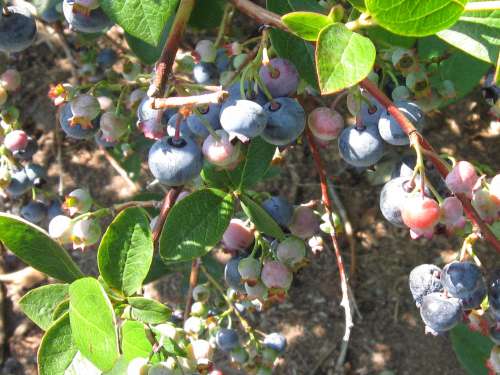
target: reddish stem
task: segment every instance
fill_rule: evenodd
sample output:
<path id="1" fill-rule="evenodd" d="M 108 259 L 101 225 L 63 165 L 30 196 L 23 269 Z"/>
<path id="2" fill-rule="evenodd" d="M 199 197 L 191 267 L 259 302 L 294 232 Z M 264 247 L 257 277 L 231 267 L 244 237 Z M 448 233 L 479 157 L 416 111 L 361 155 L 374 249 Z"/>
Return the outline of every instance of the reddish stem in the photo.
<path id="1" fill-rule="evenodd" d="M 281 17 L 279 15 L 257 5 L 248 0 L 230 0 L 231 3 L 241 12 L 247 15 L 255 20 L 259 23 L 280 29 L 289 32 L 289 30 L 285 24 L 281 21 Z"/>
<path id="2" fill-rule="evenodd" d="M 153 241 L 156 246 L 160 237 L 160 235 L 170 210 L 175 203 L 177 199 L 183 188 L 183 186 L 175 187 L 171 189 L 166 193 L 158 219 L 155 226 L 153 230 Z"/>
<path id="3" fill-rule="evenodd" d="M 191 272 L 190 275 L 188 292 L 187 299 L 184 312 L 184 321 L 185 319 L 186 321 L 189 316 L 191 309 L 193 298 L 192 299 L 193 290 L 196 286 L 198 282 L 199 271 L 200 267 L 200 262 L 199 258 L 192 260 Z"/>
<path id="4" fill-rule="evenodd" d="M 426 150 L 425 154 L 435 167 L 444 179 L 449 172 L 448 166 L 436 153 L 432 147 L 428 142 L 416 129 L 413 125 L 385 94 L 374 84 L 369 79 L 364 79 L 359 85 L 367 90 L 378 102 L 386 107 L 389 113 L 394 117 L 401 128 L 410 138 L 414 142 L 418 142 L 424 150 Z M 492 232 L 487 224 L 481 218 L 472 205 L 469 199 L 462 194 L 456 194 L 457 198 L 461 201 L 467 216 L 474 224 L 478 226 L 485 239 L 494 247 L 496 251 L 500 253 L 500 242 Z"/>

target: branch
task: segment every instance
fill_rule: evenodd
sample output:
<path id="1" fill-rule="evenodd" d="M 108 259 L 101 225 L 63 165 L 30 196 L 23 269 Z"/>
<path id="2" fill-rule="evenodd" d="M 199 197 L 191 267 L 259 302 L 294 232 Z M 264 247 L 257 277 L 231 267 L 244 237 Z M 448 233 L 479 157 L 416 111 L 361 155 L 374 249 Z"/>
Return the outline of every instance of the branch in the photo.
<path id="1" fill-rule="evenodd" d="M 162 230 L 166 219 L 170 210 L 175 203 L 177 199 L 183 188 L 183 186 L 175 187 L 169 190 L 165 195 L 159 217 L 153 230 L 153 241 L 155 245 L 157 244 Z"/>
<path id="2" fill-rule="evenodd" d="M 195 4 L 195 0 L 181 0 L 177 12 L 161 55 L 156 65 L 156 73 L 154 85 L 155 87 L 150 96 L 157 97 L 161 97 L 165 91 L 168 76 L 170 75 L 180 43 L 182 39 L 185 27 L 189 19 Z"/>
<path id="3" fill-rule="evenodd" d="M 259 6 L 248 0 L 229 0 L 239 11 L 245 14 L 256 21 L 261 24 L 267 25 L 287 32 L 291 32 L 290 31 L 287 26 L 281 21 L 281 17 L 275 13 L 271 12 L 264 8 Z"/>
<path id="4" fill-rule="evenodd" d="M 388 111 L 396 120 L 401 128 L 410 138 L 414 142 L 418 142 L 425 152 L 426 157 L 431 161 L 443 178 L 445 178 L 449 172 L 449 167 L 436 153 L 432 147 L 428 142 L 416 129 L 413 125 L 398 109 L 394 104 L 377 86 L 367 79 L 365 79 L 359 84 L 367 91 L 381 104 L 386 107 Z M 494 247 L 496 251 L 500 253 L 500 242 L 492 232 L 489 227 L 481 218 L 472 205 L 469 199 L 462 194 L 456 194 L 457 198 L 461 201 L 467 216 L 474 224 L 478 226 L 485 239 Z"/>
<path id="5" fill-rule="evenodd" d="M 345 311 L 345 328 L 344 335 L 339 357 L 336 364 L 336 368 L 338 371 L 343 364 L 345 358 L 350 337 L 351 329 L 354 326 L 353 321 L 349 296 L 349 288 L 342 258 L 335 231 L 335 226 L 332 220 L 332 215 L 333 211 L 328 189 L 328 182 L 322 160 L 320 154 L 313 136 L 308 127 L 306 133 L 307 140 L 312 153 L 316 168 L 320 178 L 320 182 L 323 204 L 327 212 L 332 230 L 331 234 L 331 238 L 336 258 L 341 284 L 342 297 L 341 304 Z"/>
<path id="6" fill-rule="evenodd" d="M 221 87 L 217 92 L 193 96 L 176 97 L 160 98 L 155 98 L 151 100 L 151 107 L 154 109 L 165 109 L 181 107 L 186 106 L 196 106 L 208 104 L 219 104 L 223 102 L 228 96 L 228 91 L 223 91 Z"/>
<path id="7" fill-rule="evenodd" d="M 188 319 L 191 309 L 193 299 L 192 294 L 193 296 L 193 290 L 196 286 L 198 282 L 199 271 L 200 267 L 200 263 L 201 263 L 199 258 L 195 258 L 192 262 L 190 277 L 189 281 L 189 285 L 186 303 L 184 313 L 184 321 Z"/>
<path id="8" fill-rule="evenodd" d="M 121 166 L 116 160 L 104 147 L 100 146 L 100 149 L 102 153 L 106 159 L 115 170 L 125 181 L 129 186 L 133 193 L 135 193 L 139 191 L 141 191 L 142 187 L 141 186 L 138 182 L 134 182 L 129 176 L 127 171 L 123 168 Z"/>

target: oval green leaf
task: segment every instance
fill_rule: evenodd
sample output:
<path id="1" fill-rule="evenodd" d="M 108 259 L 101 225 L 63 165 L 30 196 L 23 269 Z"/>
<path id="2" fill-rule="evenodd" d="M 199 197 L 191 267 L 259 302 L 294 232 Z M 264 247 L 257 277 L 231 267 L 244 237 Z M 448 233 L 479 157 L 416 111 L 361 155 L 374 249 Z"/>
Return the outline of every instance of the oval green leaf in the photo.
<path id="1" fill-rule="evenodd" d="M 326 27 L 321 32 L 319 36 L 316 51 L 316 59 L 318 79 L 322 94 L 330 94 L 352 86 L 364 79 L 372 70 L 376 55 L 376 51 L 372 42 L 367 38 L 348 29 L 342 24 L 337 23 Z"/>
<path id="2" fill-rule="evenodd" d="M 64 375 L 66 370 L 71 364 L 78 350 L 73 341 L 69 315 L 67 312 L 57 320 L 47 331 L 43 337 L 37 354 L 38 364 L 38 371 L 39 375 Z"/>
<path id="3" fill-rule="evenodd" d="M 121 329 L 122 337 L 122 349 L 124 358 L 129 362 L 135 358 L 148 358 L 152 351 L 152 343 L 149 341 L 144 324 L 137 321 L 126 320 L 123 324 Z"/>
<path id="4" fill-rule="evenodd" d="M 494 346 L 492 341 L 488 337 L 484 336 L 477 332 L 472 332 L 467 326 L 460 324 L 450 332 L 450 336 L 453 348 L 459 361 L 465 370 L 471 375 L 488 375 L 488 370 L 485 365 L 486 361 L 489 357 L 492 347 Z"/>
<path id="5" fill-rule="evenodd" d="M 119 25 L 129 34 L 136 38 L 153 45 L 157 45 L 161 37 L 164 27 L 168 20 L 175 12 L 179 0 L 100 0 L 99 2 L 102 8 L 109 18 Z"/>
<path id="6" fill-rule="evenodd" d="M 271 236 L 281 241 L 283 240 L 285 236 L 281 228 L 271 216 L 258 204 L 254 201 L 248 196 L 243 193 L 240 197 L 241 201 L 240 203 L 243 210 L 247 216 L 248 216 L 259 231 L 266 234 Z"/>
<path id="7" fill-rule="evenodd" d="M 70 283 L 75 280 L 84 276 L 76 264 L 71 258 L 64 248 L 52 239 L 40 228 L 16 216 L 3 213 L 0 213 L 0 240 L 4 245 L 24 262 L 42 272 L 56 279 Z"/>
<path id="8" fill-rule="evenodd" d="M 410 36 L 425 36 L 434 34 L 439 31 L 447 28 L 454 24 L 460 17 L 468 0 L 427 0 L 423 1 L 407 0 L 365 0 L 366 5 L 368 12 L 374 19 L 381 26 L 396 34 Z"/>
<path id="9" fill-rule="evenodd" d="M 216 189 L 203 189 L 193 193 L 175 204 L 169 213 L 160 238 L 160 254 L 164 262 L 174 262 L 191 260 L 206 254 L 220 241 L 224 232 L 228 225 L 234 210 L 234 201 L 232 195 Z"/>
<path id="10" fill-rule="evenodd" d="M 153 257 L 153 242 L 149 222 L 146 213 L 143 209 L 136 207 L 132 207 L 121 212 L 113 221 L 108 228 L 103 237 L 98 252 L 98 266 L 102 277 L 107 284 L 111 287 L 119 290 L 128 296 L 137 293 L 140 289 L 144 280 L 148 273 Z"/>
<path id="11" fill-rule="evenodd" d="M 311 12 L 292 12 L 282 16 L 282 20 L 289 29 L 297 36 L 305 40 L 312 41 L 316 41 L 321 30 L 325 27 L 333 23 L 331 18 L 323 14 Z"/>
<path id="12" fill-rule="evenodd" d="M 170 319 L 171 313 L 171 309 L 165 305 L 157 301 L 150 299 L 142 297 L 131 297 L 127 299 L 131 307 L 131 317 L 142 322 L 152 324 L 158 324 L 163 323 Z"/>
<path id="13" fill-rule="evenodd" d="M 25 314 L 36 324 L 43 330 L 47 330 L 53 322 L 53 313 L 61 302 L 68 298 L 68 290 L 69 286 L 66 284 L 49 284 L 32 290 L 25 294 L 19 301 L 19 305 L 24 314 Z"/>
<path id="14" fill-rule="evenodd" d="M 495 65 L 500 51 L 500 10 L 483 11 L 466 12 L 460 17 L 459 21 L 450 28 L 439 32 L 438 37 L 455 47 L 485 62 Z"/>
<path id="15" fill-rule="evenodd" d="M 88 277 L 80 279 L 71 284 L 69 289 L 70 299 L 70 303 L 69 314 L 73 339 L 78 350 L 97 367 L 103 371 L 108 371 L 112 369 L 119 356 L 118 340 L 116 328 L 116 320 L 113 308 L 110 301 L 100 283 L 96 279 Z"/>

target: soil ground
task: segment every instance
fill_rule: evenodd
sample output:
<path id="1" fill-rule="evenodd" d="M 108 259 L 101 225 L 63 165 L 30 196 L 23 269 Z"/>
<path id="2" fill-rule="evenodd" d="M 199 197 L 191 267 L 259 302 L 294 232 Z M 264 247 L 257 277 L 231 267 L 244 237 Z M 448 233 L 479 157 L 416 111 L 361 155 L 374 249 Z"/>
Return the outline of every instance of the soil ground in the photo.
<path id="1" fill-rule="evenodd" d="M 453 259 L 460 244 L 457 238 L 437 237 L 431 241 L 425 240 L 411 241 L 406 231 L 392 227 L 382 218 L 378 206 L 379 186 L 372 186 L 365 175 L 348 169 L 339 161 L 336 144 L 322 150 L 328 171 L 353 226 L 356 249 L 356 273 L 350 283 L 362 318 L 356 317 L 344 367 L 346 374 L 412 375 L 419 374 L 464 375 L 446 336 L 436 337 L 424 335 L 424 328 L 407 287 L 407 276 L 415 265 L 429 262 L 440 264 Z M 289 348 L 276 373 L 281 374 L 332 374 L 344 329 L 343 310 L 339 304 L 341 296 L 337 266 L 329 248 L 316 256 L 310 255 L 311 264 L 298 274 L 286 302 L 271 308 L 253 320 L 262 331 L 283 331 L 288 338 Z M 49 167 L 50 183 L 54 190 L 61 172 L 57 160 L 57 143 L 54 138 L 55 111 L 46 96 L 48 85 L 67 78 L 70 73 L 70 65 L 59 45 L 51 49 L 44 42 L 12 61 L 0 60 L 0 66 L 14 65 L 21 72 L 24 83 L 22 90 L 13 100 L 22 109 L 23 126 L 37 137 L 40 147 L 34 161 Z M 477 92 L 445 110 L 430 117 L 424 133 L 438 150 L 460 158 L 487 165 L 495 171 L 500 170 L 500 160 L 498 156 L 499 130 L 491 127 L 487 109 Z M 133 194 L 130 187 L 110 166 L 103 155 L 92 143 L 62 140 L 63 183 L 65 193 L 78 186 L 87 187 L 103 206 L 124 199 Z M 34 285 L 15 283 L 6 285 L 7 297 L 4 304 L 6 319 L 2 339 L 6 349 L 1 374 L 36 374 L 36 352 L 42 333 L 20 313 L 17 303 L 18 298 Z M 319 198 L 320 191 L 308 146 L 303 143 L 288 151 L 281 175 L 264 186 L 272 193 L 283 194 L 296 203 Z M 183 291 L 179 291 L 179 275 L 171 275 L 153 285 L 168 304 L 182 302 Z M 500 265 L 499 258 L 484 244 L 479 246 L 478 252 L 485 264 Z M 84 269 L 93 270 L 95 253 L 91 251 L 83 254 L 72 253 Z M 23 268 L 19 262 L 7 255 L 4 260 L 5 273 Z M 341 246 L 348 268 L 352 265 L 347 238 L 341 237 Z M 0 209 L 17 211 L 7 202 L 0 202 Z"/>

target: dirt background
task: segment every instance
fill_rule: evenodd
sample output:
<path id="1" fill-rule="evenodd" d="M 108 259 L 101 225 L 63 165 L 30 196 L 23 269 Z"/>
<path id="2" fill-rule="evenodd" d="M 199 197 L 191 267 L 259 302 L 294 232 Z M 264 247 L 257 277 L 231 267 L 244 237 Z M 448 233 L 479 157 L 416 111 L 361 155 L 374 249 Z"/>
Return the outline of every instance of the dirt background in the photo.
<path id="1" fill-rule="evenodd" d="M 365 175 L 348 169 L 339 160 L 336 144 L 322 150 L 326 166 L 353 227 L 357 265 L 352 288 L 362 318 L 356 317 L 344 368 L 347 374 L 399 374 L 464 374 L 451 348 L 449 338 L 427 336 L 407 286 L 407 278 L 411 269 L 418 264 L 429 262 L 441 265 L 453 259 L 460 245 L 457 238 L 437 237 L 431 241 L 425 240 L 411 241 L 406 231 L 392 227 L 382 218 L 378 206 L 379 186 L 372 186 Z M 23 127 L 39 140 L 40 150 L 35 156 L 35 161 L 48 167 L 50 188 L 55 192 L 62 171 L 65 194 L 76 187 L 86 187 L 101 204 L 105 205 L 126 199 L 133 194 L 131 187 L 109 164 L 102 151 L 98 150 L 93 142 L 77 142 L 63 138 L 60 145 L 62 165 L 58 163 L 58 143 L 54 137 L 55 111 L 46 95 L 50 84 L 66 79 L 71 75 L 72 66 L 56 36 L 42 33 L 40 44 L 9 60 L 0 55 L 0 70 L 13 65 L 21 72 L 24 84 L 21 91 L 10 102 L 22 108 Z M 309 255 L 312 264 L 297 274 L 286 302 L 271 308 L 253 320 L 262 331 L 281 331 L 288 337 L 289 349 L 276 370 L 276 374 L 332 374 L 344 329 L 343 311 L 339 304 L 341 298 L 338 272 L 331 250 L 327 248 L 317 256 Z M 432 114 L 424 131 L 438 151 L 448 153 L 458 158 L 487 165 L 495 171 L 500 170 L 500 160 L 498 156 L 499 130 L 490 124 L 491 119 L 478 91 L 442 112 Z M 0 337 L 4 352 L 2 374 L 36 374 L 36 352 L 42 333 L 19 312 L 17 301 L 27 290 L 40 284 L 17 276 L 14 281 L 5 285 L 3 307 L 6 318 Z M 273 193 L 284 195 L 296 203 L 320 198 L 320 190 L 308 146 L 301 144 L 289 150 L 280 176 L 263 186 Z M 152 286 L 167 298 L 164 303 L 181 303 L 184 293 L 178 290 L 180 275 L 171 275 Z M 480 244 L 477 251 L 486 264 L 499 265 L 498 257 L 485 244 Z M 93 270 L 95 252 L 72 253 L 84 269 Z M 3 260 L 4 273 L 21 269 L 22 265 L 7 253 Z M 341 246 L 348 268 L 352 263 L 348 243 L 342 236 Z M 17 211 L 8 201 L 0 200 L 0 209 Z M 150 177 L 144 174 L 142 187 Z"/>

